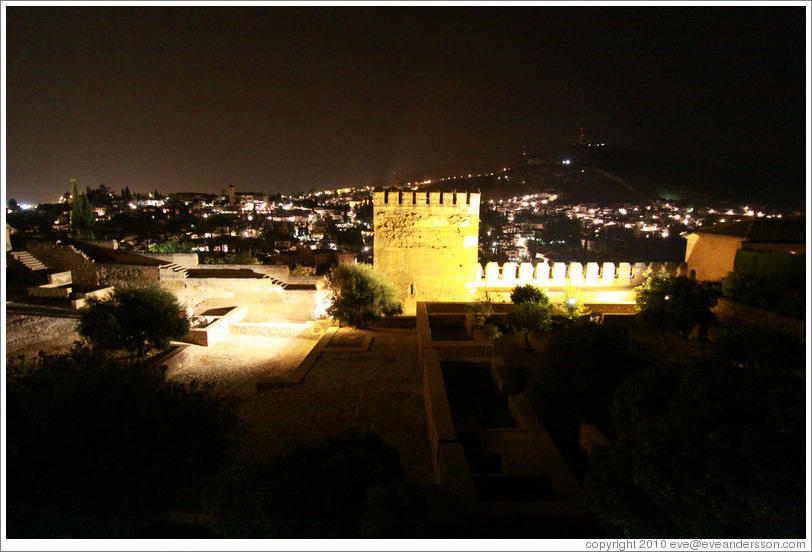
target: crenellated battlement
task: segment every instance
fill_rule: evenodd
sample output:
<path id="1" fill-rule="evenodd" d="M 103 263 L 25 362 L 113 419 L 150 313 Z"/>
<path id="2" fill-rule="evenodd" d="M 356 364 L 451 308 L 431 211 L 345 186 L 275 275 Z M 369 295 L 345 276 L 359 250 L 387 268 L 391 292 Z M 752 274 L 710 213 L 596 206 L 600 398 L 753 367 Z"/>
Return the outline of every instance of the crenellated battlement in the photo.
<path id="1" fill-rule="evenodd" d="M 628 289 L 635 287 L 643 283 L 646 271 L 656 272 L 663 271 L 673 275 L 687 275 L 687 266 L 684 262 L 679 265 L 675 263 L 634 263 L 622 262 L 617 264 L 608 262 L 601 265 L 593 262 L 584 264 L 576 262 L 567 263 L 557 262 L 550 265 L 545 262 L 534 265 L 530 263 L 518 263 L 509 262 L 500 267 L 498 263 L 489 263 L 483 268 L 480 264 L 474 279 L 474 287 L 485 290 L 501 288 L 512 288 L 519 285 L 531 284 L 543 288 L 564 288 L 568 285 L 577 288 L 582 288 L 587 291 L 591 288 L 597 290 L 603 288 Z"/>
<path id="2" fill-rule="evenodd" d="M 411 209 L 429 206 L 433 208 L 447 208 L 458 209 L 464 207 L 470 209 L 474 209 L 478 212 L 481 195 L 479 191 L 426 192 L 420 191 L 395 189 L 373 191 L 373 204 L 378 207 L 385 206 L 389 207 L 398 206 Z"/>

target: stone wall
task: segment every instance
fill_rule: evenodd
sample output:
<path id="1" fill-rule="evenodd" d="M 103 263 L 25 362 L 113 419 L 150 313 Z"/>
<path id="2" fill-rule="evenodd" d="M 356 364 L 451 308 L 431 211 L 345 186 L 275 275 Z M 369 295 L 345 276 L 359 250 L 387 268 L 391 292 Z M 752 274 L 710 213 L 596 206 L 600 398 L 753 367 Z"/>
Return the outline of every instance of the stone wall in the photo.
<path id="1" fill-rule="evenodd" d="M 140 252 L 137 254 L 147 257 L 165 261 L 187 267 L 198 267 L 199 262 L 197 253 L 146 253 Z"/>
<path id="2" fill-rule="evenodd" d="M 201 270 L 210 269 L 214 270 L 227 269 L 249 269 L 259 274 L 263 274 L 284 282 L 288 281 L 290 269 L 287 265 L 245 265 L 223 264 L 200 264 L 193 268 Z"/>
<path id="3" fill-rule="evenodd" d="M 45 264 L 52 271 L 71 271 L 72 283 L 85 286 L 98 286 L 99 282 L 95 264 L 71 246 L 37 241 L 28 241 L 25 248 L 35 257 Z"/>
<path id="4" fill-rule="evenodd" d="M 707 234 L 690 234 L 686 236 L 687 240 L 685 261 L 696 279 L 700 281 L 707 280 L 722 280 L 734 267 L 736 253 L 742 246 L 742 239 L 737 237 Z"/>
<path id="5" fill-rule="evenodd" d="M 217 299 L 233 299 L 235 304 L 248 304 L 260 306 L 271 303 L 283 303 L 286 299 L 286 295 L 299 292 L 286 292 L 278 285 L 267 279 L 221 278 L 187 278 L 189 279 L 167 280 L 161 282 L 162 287 L 173 292 L 183 307 L 195 307 L 208 300 Z"/>
<path id="6" fill-rule="evenodd" d="M 480 193 L 419 192 L 391 190 L 373 193 L 375 243 L 374 248 L 374 267 L 389 277 L 400 292 L 405 314 L 414 314 L 416 301 L 455 301 L 467 299 L 466 285 L 475 279 L 477 268 Z"/>
<path id="7" fill-rule="evenodd" d="M 477 288 L 512 288 L 518 285 L 530 284 L 545 288 L 564 288 L 568 285 L 577 288 L 628 288 L 640 285 L 643 281 L 646 270 L 665 270 L 675 275 L 679 272 L 679 268 L 673 262 L 663 266 L 658 263 L 647 264 L 642 262 L 632 263 L 625 262 L 617 264 L 606 262 L 601 265 L 593 262 L 584 264 L 576 262 L 569 263 L 557 262 L 551 266 L 545 262 L 534 265 L 530 263 L 518 263 L 509 262 L 500 267 L 497 263 L 489 263 L 484 267 L 477 265 L 478 272 L 475 282 Z"/>
<path id="8" fill-rule="evenodd" d="M 801 339 L 805 339 L 806 327 L 805 322 L 797 320 L 738 302 L 727 298 L 720 298 L 712 310 L 719 321 L 727 325 L 738 326 L 745 326 L 768 327 L 776 330 L 794 334 Z"/>
<path id="9" fill-rule="evenodd" d="M 123 265 L 111 264 L 96 264 L 94 265 L 98 280 L 98 284 L 108 286 L 145 286 L 155 284 L 160 281 L 160 266 L 154 266 Z"/>

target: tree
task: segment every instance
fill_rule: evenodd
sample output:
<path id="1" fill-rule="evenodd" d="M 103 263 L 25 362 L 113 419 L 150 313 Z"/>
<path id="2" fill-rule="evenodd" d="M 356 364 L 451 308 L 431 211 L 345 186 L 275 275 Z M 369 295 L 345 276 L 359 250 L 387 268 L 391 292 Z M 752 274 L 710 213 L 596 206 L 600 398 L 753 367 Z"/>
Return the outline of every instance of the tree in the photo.
<path id="1" fill-rule="evenodd" d="M 550 299 L 543 289 L 540 288 L 531 284 L 524 284 L 526 285 L 517 286 L 511 291 L 510 296 L 512 302 L 517 305 L 526 302 L 532 302 L 541 304 L 546 306 L 550 306 Z"/>
<path id="2" fill-rule="evenodd" d="M 493 343 L 503 336 L 498 326 L 493 320 L 493 303 L 487 292 L 475 300 L 470 306 L 466 307 L 466 310 L 474 315 L 481 329 L 489 341 Z"/>
<path id="3" fill-rule="evenodd" d="M 560 305 L 558 305 L 558 310 L 564 314 L 570 321 L 578 320 L 582 317 L 586 316 L 590 311 L 586 305 L 587 295 L 582 292 L 578 289 L 568 280 L 565 287 L 565 292 L 564 299 Z"/>
<path id="4" fill-rule="evenodd" d="M 696 325 L 700 324 L 700 335 L 704 335 L 708 325 L 714 318 L 711 308 L 715 305 L 720 295 L 718 285 L 710 283 L 699 283 L 687 277 L 671 277 L 668 273 L 659 272 L 649 276 L 636 290 L 636 302 L 640 321 L 661 330 L 674 330 L 685 339 Z"/>
<path id="5" fill-rule="evenodd" d="M 72 179 L 70 225 L 70 233 L 72 237 L 83 239 L 94 239 L 94 234 L 92 228 L 94 221 L 94 216 L 93 207 L 88 200 L 87 195 L 79 192 L 76 182 L 76 179 Z"/>
<path id="6" fill-rule="evenodd" d="M 331 303 L 327 310 L 328 315 L 353 326 L 361 328 L 384 315 L 388 316 L 402 313 L 402 307 L 396 289 L 387 278 L 373 269 L 372 265 L 360 263 L 341 263 L 331 269 L 326 278 L 326 288 L 331 295 Z"/>
<path id="7" fill-rule="evenodd" d="M 148 348 L 165 348 L 172 339 L 180 339 L 189 332 L 190 325 L 185 313 L 172 293 L 157 286 L 143 287 L 116 287 L 111 298 L 105 300 L 89 299 L 87 310 L 82 314 L 79 327 L 79 333 L 90 340 L 97 347 L 110 350 L 123 349 L 143 357 Z"/>
<path id="8" fill-rule="evenodd" d="M 551 326 L 551 309 L 549 302 L 545 304 L 541 302 L 529 301 L 518 303 L 515 310 L 509 313 L 506 317 L 505 322 L 506 326 L 523 334 L 526 346 L 528 351 L 532 350 L 532 346 L 529 339 L 530 334 L 549 330 Z"/>
<path id="9" fill-rule="evenodd" d="M 122 363 L 111 360 L 107 354 L 78 343 L 69 355 L 44 355 L 25 364 L 10 360 L 6 373 L 7 453 L 8 532 L 11 538 L 115 538 L 158 537 L 147 534 L 152 520 L 172 505 L 174 495 L 191 496 L 201 493 L 208 479 L 229 459 L 232 446 L 231 435 L 238 422 L 232 403 L 223 401 L 205 390 L 166 381 L 163 370 L 138 363 Z"/>
<path id="10" fill-rule="evenodd" d="M 304 277 L 312 275 L 312 272 L 310 268 L 297 263 L 294 268 L 290 271 L 289 275 L 292 277 Z"/>
<path id="11" fill-rule="evenodd" d="M 7 207 L 10 211 L 15 213 L 20 211 L 21 210 L 17 202 L 14 198 L 10 198 L 7 202 Z"/>
<path id="12" fill-rule="evenodd" d="M 593 454 L 585 482 L 594 509 L 602 520 L 626 538 L 669 535 L 678 538 L 802 538 L 805 533 L 805 449 L 806 423 L 803 379 L 795 374 L 768 366 L 742 368 L 724 359 L 697 359 L 686 365 L 668 365 L 646 370 L 629 379 L 618 391 L 614 405 L 615 438 L 604 452 Z"/>
<path id="13" fill-rule="evenodd" d="M 155 253 L 193 253 L 193 247 L 192 243 L 174 237 L 162 243 L 155 243 L 149 245 L 148 251 Z"/>

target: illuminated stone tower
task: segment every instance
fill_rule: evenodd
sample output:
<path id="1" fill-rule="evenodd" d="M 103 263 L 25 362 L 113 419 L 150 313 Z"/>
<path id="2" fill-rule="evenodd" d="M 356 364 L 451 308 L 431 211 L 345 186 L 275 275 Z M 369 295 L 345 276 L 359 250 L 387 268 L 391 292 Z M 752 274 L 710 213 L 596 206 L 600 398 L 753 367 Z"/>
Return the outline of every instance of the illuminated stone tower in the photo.
<path id="1" fill-rule="evenodd" d="M 385 190 L 373 192 L 374 230 L 374 267 L 388 276 L 401 293 L 405 314 L 414 313 L 416 301 L 468 301 L 468 287 L 478 278 L 478 241 L 480 192 L 417 192 L 409 190 Z"/>

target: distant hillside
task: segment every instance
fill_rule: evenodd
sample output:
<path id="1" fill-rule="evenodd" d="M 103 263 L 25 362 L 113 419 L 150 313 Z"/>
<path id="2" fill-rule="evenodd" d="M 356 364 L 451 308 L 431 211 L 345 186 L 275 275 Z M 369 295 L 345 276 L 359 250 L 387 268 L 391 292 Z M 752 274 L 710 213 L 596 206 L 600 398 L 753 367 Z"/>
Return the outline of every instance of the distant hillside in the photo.
<path id="1" fill-rule="evenodd" d="M 787 212 L 804 210 L 806 185 L 803 165 L 792 167 L 787 163 L 751 158 L 736 160 L 719 158 L 698 160 L 667 153 L 640 151 L 611 147 L 566 146 L 542 156 L 531 158 L 532 165 L 524 159 L 514 161 L 513 170 L 506 174 L 494 165 L 481 171 L 494 171 L 494 175 L 433 182 L 430 189 L 445 190 L 480 188 L 485 199 L 497 199 L 552 190 L 561 195 L 563 202 L 590 203 L 637 202 L 664 199 L 690 204 L 748 204 L 755 207 Z M 561 164 L 567 158 L 570 164 Z"/>

